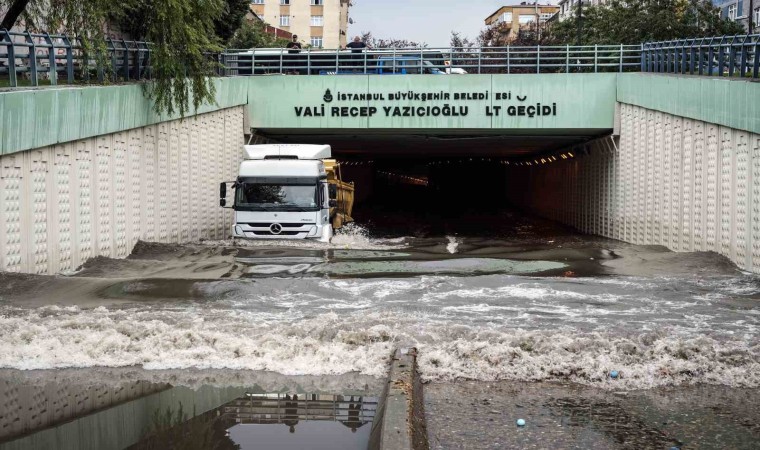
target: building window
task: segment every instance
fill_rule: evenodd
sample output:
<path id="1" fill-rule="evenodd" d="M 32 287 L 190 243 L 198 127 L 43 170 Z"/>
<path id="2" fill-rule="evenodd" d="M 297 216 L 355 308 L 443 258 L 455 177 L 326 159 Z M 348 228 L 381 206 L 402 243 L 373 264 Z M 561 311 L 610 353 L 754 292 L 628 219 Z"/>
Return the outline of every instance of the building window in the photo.
<path id="1" fill-rule="evenodd" d="M 280 18 L 279 24 L 281 27 L 285 27 L 290 26 L 290 16 L 288 15 L 281 15 Z"/>
<path id="2" fill-rule="evenodd" d="M 290 0 L 280 0 L 280 5 L 290 5 Z"/>
<path id="3" fill-rule="evenodd" d="M 760 7 L 759 7 L 754 10 L 753 18 L 754 17 L 753 21 L 753 25 L 754 27 L 758 27 L 760 24 Z M 749 32 L 752 33 L 752 31 Z"/>
<path id="4" fill-rule="evenodd" d="M 323 37 L 319 36 L 317 37 L 311 37 L 310 42 L 312 47 L 318 48 L 322 48 L 323 44 Z"/>
<path id="5" fill-rule="evenodd" d="M 530 14 L 530 15 L 521 14 L 520 16 L 519 14 L 519 23 L 522 24 L 526 24 L 531 23 L 535 21 L 535 15 Z"/>
<path id="6" fill-rule="evenodd" d="M 499 19 L 499 22 L 507 23 L 511 23 L 512 21 L 512 12 L 504 12 Z"/>
<path id="7" fill-rule="evenodd" d="M 310 0 L 311 5 L 320 6 L 324 4 L 324 0 Z"/>
<path id="8" fill-rule="evenodd" d="M 738 4 L 733 4 L 728 6 L 727 11 L 728 18 L 731 20 L 736 20 L 737 16 L 738 8 Z"/>
<path id="9" fill-rule="evenodd" d="M 311 16 L 311 26 L 318 27 L 324 26 L 323 25 L 323 16 L 319 15 L 320 16 Z"/>
<path id="10" fill-rule="evenodd" d="M 252 0 L 251 3 L 254 4 L 264 4 L 264 0 Z"/>

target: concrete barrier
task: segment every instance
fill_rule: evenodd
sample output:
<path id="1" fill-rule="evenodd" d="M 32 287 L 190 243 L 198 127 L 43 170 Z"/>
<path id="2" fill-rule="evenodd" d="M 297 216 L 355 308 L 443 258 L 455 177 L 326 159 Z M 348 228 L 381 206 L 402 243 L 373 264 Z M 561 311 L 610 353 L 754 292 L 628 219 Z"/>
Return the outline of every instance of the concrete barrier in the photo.
<path id="1" fill-rule="evenodd" d="M 417 369 L 416 357 L 417 353 L 416 348 L 398 348 L 394 354 L 382 401 L 371 432 L 369 450 L 425 450 L 429 449 L 425 419 L 422 386 Z"/>

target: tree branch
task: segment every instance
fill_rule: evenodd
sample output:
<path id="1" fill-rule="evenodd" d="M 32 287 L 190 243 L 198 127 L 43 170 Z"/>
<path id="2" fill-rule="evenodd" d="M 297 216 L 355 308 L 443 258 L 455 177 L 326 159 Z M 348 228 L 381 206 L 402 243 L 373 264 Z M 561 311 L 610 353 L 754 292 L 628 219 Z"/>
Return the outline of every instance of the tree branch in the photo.
<path id="1" fill-rule="evenodd" d="M 4 28 L 10 30 L 15 24 L 19 16 L 23 13 L 27 6 L 30 0 L 14 0 L 5 16 L 2 21 L 0 25 L 0 29 Z"/>

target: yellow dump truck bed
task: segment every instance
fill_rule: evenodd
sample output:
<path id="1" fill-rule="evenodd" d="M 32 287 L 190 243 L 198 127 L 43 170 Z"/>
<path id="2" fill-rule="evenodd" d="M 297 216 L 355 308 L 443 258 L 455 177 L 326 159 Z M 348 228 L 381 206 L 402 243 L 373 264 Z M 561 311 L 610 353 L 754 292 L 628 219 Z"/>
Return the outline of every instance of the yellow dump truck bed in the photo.
<path id="1" fill-rule="evenodd" d="M 339 229 L 344 225 L 353 221 L 351 216 L 354 202 L 354 183 L 349 183 L 342 180 L 340 168 L 340 164 L 334 159 L 325 159 L 324 162 L 328 183 L 336 186 L 337 192 L 337 206 L 330 208 L 330 213 L 333 229 Z"/>

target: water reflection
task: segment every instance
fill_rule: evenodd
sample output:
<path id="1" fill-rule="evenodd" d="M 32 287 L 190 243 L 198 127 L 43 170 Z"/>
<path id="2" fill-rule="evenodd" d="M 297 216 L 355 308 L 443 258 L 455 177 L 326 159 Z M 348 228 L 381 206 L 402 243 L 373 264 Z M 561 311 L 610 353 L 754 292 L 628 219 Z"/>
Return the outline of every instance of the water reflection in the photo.
<path id="1" fill-rule="evenodd" d="M 136 369 L 113 369 L 113 379 L 104 378 L 100 369 L 93 369 L 89 380 L 85 371 L 0 371 L 0 394 L 9 401 L 0 412 L 0 450 L 64 449 L 89 450 L 131 449 L 136 450 L 171 449 L 223 450 L 260 448 L 297 449 L 366 449 L 369 441 L 370 430 L 377 411 L 379 386 L 374 380 L 359 376 L 309 377 L 288 377 L 272 373 L 199 371 L 153 372 Z M 321 390 L 340 383 L 345 382 L 346 394 Z M 145 375 L 145 381 L 125 380 L 136 373 Z M 170 378 L 186 385 L 175 385 L 159 382 Z M 245 385 L 237 384 L 236 377 L 247 380 Z M 304 391 L 310 387 L 318 390 Z"/>
<path id="2" fill-rule="evenodd" d="M 406 277 L 437 274 L 466 275 L 499 274 L 558 274 L 568 267 L 567 255 L 563 255 L 563 261 L 552 260 L 551 255 L 545 260 L 524 256 L 525 250 L 506 246 L 494 248 L 491 241 L 485 248 L 475 243 L 464 244 L 461 251 L 452 252 L 450 246 L 440 240 L 417 240 L 403 250 L 308 249 L 286 248 L 270 248 L 240 249 L 234 260 L 236 266 L 242 267 L 242 278 L 325 276 L 336 278 L 351 277 L 376 277 L 383 276 Z"/>

